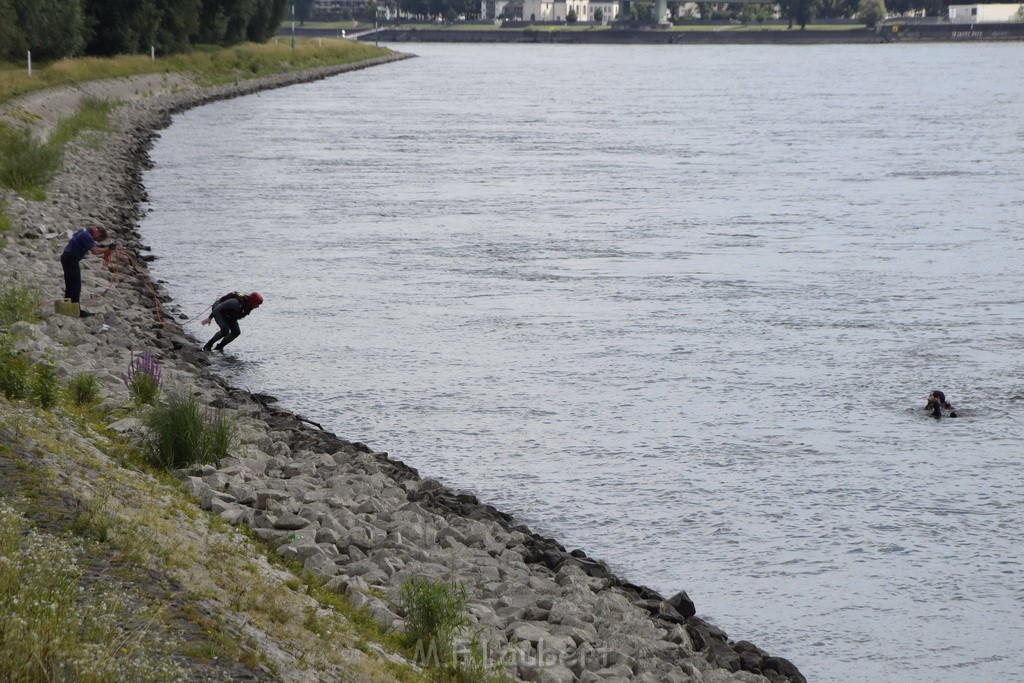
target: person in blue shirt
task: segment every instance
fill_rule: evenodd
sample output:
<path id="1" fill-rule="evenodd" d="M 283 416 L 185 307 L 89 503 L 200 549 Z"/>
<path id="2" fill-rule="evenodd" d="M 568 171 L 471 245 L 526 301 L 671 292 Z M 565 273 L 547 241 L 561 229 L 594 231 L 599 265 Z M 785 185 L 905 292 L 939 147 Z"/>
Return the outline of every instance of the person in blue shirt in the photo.
<path id="1" fill-rule="evenodd" d="M 217 300 L 212 307 L 211 315 L 202 321 L 201 325 L 208 325 L 215 320 L 220 330 L 206 344 L 202 349 L 208 352 L 215 349 L 222 352 L 224 347 L 240 335 L 239 319 L 246 317 L 251 311 L 263 304 L 263 297 L 257 292 L 248 293 L 238 292 L 230 292 Z M 219 339 L 220 343 L 215 347 L 213 346 Z"/>
<path id="2" fill-rule="evenodd" d="M 65 287 L 64 297 L 75 303 L 79 303 L 82 289 L 80 262 L 88 253 L 103 254 L 114 249 L 117 245 L 100 245 L 97 241 L 107 239 L 107 233 L 104 228 L 97 226 L 91 226 L 75 232 L 61 255 L 61 262 L 63 270 Z M 80 316 L 85 317 L 93 314 L 80 308 Z"/>

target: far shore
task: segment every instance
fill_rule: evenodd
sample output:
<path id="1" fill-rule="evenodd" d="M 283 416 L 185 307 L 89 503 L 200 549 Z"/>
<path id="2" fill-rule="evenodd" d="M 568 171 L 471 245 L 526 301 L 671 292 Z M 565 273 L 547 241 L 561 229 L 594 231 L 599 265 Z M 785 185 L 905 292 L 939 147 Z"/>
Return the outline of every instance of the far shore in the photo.
<path id="1" fill-rule="evenodd" d="M 585 24 L 543 24 L 524 26 L 520 23 L 511 28 L 476 24 L 449 25 L 409 24 L 388 25 L 368 30 L 295 26 L 294 35 L 304 37 L 341 37 L 342 31 L 360 40 L 390 43 L 423 42 L 491 44 L 521 43 L 526 44 L 666 44 L 691 45 L 766 44 L 770 45 L 873 44 L 927 42 L 1024 42 L 1024 22 L 992 24 L 960 24 L 893 21 L 876 28 L 855 24 L 812 24 L 803 30 L 798 27 L 790 29 L 784 24 L 698 24 L 674 27 L 637 29 Z M 291 35 L 292 27 L 285 25 L 281 30 L 281 36 Z"/>

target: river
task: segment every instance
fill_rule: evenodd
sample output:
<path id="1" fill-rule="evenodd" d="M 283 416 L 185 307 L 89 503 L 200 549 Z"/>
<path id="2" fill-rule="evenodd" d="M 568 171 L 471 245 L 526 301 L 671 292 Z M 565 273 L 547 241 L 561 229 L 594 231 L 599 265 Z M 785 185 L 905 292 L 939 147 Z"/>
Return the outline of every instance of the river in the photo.
<path id="1" fill-rule="evenodd" d="M 1024 45 L 699 46 L 401 45 L 419 58 L 204 107 L 179 115 L 154 146 L 143 235 L 159 258 L 151 266 L 186 314 L 195 316 L 226 290 L 260 290 L 267 303 L 242 323 L 243 335 L 213 365 L 234 384 L 269 394 L 348 439 L 362 441 L 512 514 L 538 531 L 605 560 L 621 575 L 667 594 L 686 589 L 704 618 L 793 662 L 813 681 L 1010 680 L 1024 670 L 1024 448 Z M 960 417 L 931 420 L 922 408 L 929 390 L 944 389 Z"/>

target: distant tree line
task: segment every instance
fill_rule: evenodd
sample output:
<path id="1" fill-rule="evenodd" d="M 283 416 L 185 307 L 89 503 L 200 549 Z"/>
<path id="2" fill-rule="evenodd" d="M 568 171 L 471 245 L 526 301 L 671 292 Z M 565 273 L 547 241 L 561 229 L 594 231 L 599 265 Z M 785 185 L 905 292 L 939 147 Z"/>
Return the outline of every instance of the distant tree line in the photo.
<path id="1" fill-rule="evenodd" d="M 441 17 L 450 21 L 454 21 L 456 17 L 463 16 L 473 18 L 479 15 L 480 9 L 480 0 L 397 0 L 397 9 L 404 14 L 414 17 L 431 18 Z"/>
<path id="2" fill-rule="evenodd" d="M 148 53 L 152 45 L 160 55 L 185 51 L 195 44 L 231 45 L 246 41 L 265 42 L 276 33 L 287 11 L 289 0 L 0 0 L 0 58 L 21 59 L 31 50 L 34 59 L 43 61 L 83 55 L 107 56 L 117 54 Z"/>

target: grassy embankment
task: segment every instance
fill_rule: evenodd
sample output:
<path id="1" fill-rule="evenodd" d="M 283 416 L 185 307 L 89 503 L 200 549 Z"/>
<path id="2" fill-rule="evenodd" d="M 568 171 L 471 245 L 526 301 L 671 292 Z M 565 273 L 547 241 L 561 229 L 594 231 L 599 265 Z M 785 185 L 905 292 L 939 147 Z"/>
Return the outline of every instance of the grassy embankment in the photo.
<path id="1" fill-rule="evenodd" d="M 211 86 L 274 74 L 324 66 L 354 63 L 389 54 L 388 50 L 354 41 L 313 39 L 297 42 L 296 49 L 280 44 L 255 45 L 246 44 L 230 48 L 198 47 L 190 53 L 152 59 L 138 55 L 103 58 L 66 59 L 43 65 L 36 65 L 30 76 L 25 65 L 0 61 L 0 104 L 36 91 L 92 80 L 122 78 L 147 74 L 182 74 L 201 86 Z M 31 127 L 38 122 L 33 115 L 22 111 L 12 112 L 17 125 L 9 125 L 0 121 L 0 188 L 12 189 L 31 199 L 45 200 L 45 186 L 59 168 L 63 146 L 84 129 L 103 130 L 105 115 L 118 102 L 100 102 L 87 100 L 78 114 L 62 123 L 46 142 L 40 142 L 31 135 Z M 7 221 L 0 196 L 0 239 Z"/>
<path id="2" fill-rule="evenodd" d="M 156 73 L 183 73 L 191 76 L 202 86 L 216 85 L 244 79 L 323 66 L 353 63 L 388 54 L 389 50 L 353 41 L 325 39 L 299 40 L 294 51 L 284 41 L 263 45 L 245 44 L 229 48 L 199 46 L 189 53 L 151 59 L 140 55 L 105 58 L 82 58 L 61 60 L 47 65 L 35 65 L 30 77 L 24 64 L 0 61 L 0 103 L 29 92 L 89 80 L 124 77 Z"/>
<path id="3" fill-rule="evenodd" d="M 175 408 L 157 395 L 141 401 L 133 381 L 127 389 L 136 396 L 102 396 L 95 377 L 83 373 L 63 383 L 49 354 L 37 358 L 17 347 L 18 338 L 44 335 L 35 311 L 40 297 L 31 283 L 0 280 L 0 680 L 71 680 L 80 681 L 220 679 L 255 671 L 281 678 L 423 681 L 425 675 L 408 664 L 414 646 L 404 636 L 383 631 L 374 620 L 297 566 L 285 564 L 270 547 L 202 510 L 154 456 L 154 445 L 110 431 L 109 425 L 121 418 L 135 418 L 162 430 L 152 413 Z M 154 61 L 137 57 L 67 60 L 37 68 L 31 79 L 12 64 L 0 67 L 0 102 L 41 88 L 155 72 L 187 72 L 199 83 L 210 84 L 321 65 L 355 62 L 386 53 L 370 46 L 342 42 L 318 49 L 306 44 L 296 51 L 272 45 L 201 51 Z M 0 190 L 14 190 L 30 202 L 44 197 L 66 143 L 84 133 L 100 145 L 113 102 L 85 100 L 77 114 L 61 122 L 44 144 L 23 133 L 36 122 L 29 115 L 0 134 Z M 10 218 L 0 210 L 0 262 L 13 232 Z M 230 448 L 230 435 L 215 424 L 213 440 L 224 453 Z M 179 434 L 182 428 L 171 419 L 170 433 Z M 206 407 L 193 407 L 192 414 L 202 416 Z"/>

